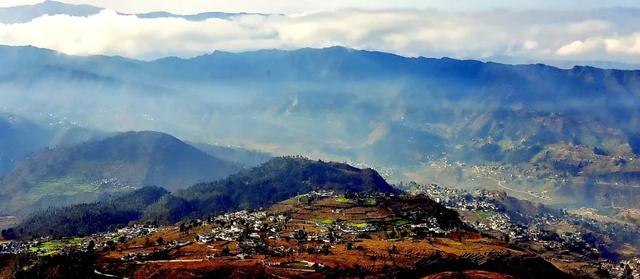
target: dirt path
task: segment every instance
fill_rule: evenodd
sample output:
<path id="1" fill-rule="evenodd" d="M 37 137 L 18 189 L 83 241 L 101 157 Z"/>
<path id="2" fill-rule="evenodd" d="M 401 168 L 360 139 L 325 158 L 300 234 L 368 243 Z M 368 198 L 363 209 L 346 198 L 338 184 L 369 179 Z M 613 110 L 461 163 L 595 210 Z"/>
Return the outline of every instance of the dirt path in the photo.
<path id="1" fill-rule="evenodd" d="M 140 261 L 136 261 L 136 264 L 158 263 L 182 263 L 201 262 L 206 260 L 204 259 L 185 259 L 181 260 L 180 259 L 176 260 L 160 260 L 146 261 L 142 262 Z"/>

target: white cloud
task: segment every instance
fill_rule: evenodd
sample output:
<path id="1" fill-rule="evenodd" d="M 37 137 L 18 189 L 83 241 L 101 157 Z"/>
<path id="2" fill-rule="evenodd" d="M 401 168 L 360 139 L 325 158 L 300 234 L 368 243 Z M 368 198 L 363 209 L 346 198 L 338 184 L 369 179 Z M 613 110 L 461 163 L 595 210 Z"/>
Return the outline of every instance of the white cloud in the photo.
<path id="1" fill-rule="evenodd" d="M 534 40 L 525 40 L 523 43 L 523 45 L 524 49 L 529 51 L 533 50 L 539 46 L 538 42 Z"/>
<path id="2" fill-rule="evenodd" d="M 269 16 L 239 16 L 228 20 L 214 19 L 198 22 L 175 18 L 142 19 L 135 16 L 124 16 L 108 10 L 90 17 L 75 17 L 63 15 L 44 16 L 23 24 L 0 25 L 0 44 L 17 45 L 31 45 L 58 50 L 70 54 L 113 54 L 145 59 L 150 59 L 172 55 L 192 56 L 216 50 L 240 51 L 271 48 L 325 47 L 335 45 L 342 45 L 355 48 L 380 50 L 413 56 L 449 56 L 459 58 L 485 58 L 510 56 L 552 60 L 559 59 L 605 60 L 640 64 L 640 23 L 636 17 L 594 17 L 590 12 L 545 12 L 507 11 L 445 12 L 434 10 L 399 9 L 381 10 L 343 9 L 336 11 L 300 14 L 296 16 L 273 15 Z"/>
<path id="3" fill-rule="evenodd" d="M 583 41 L 574 41 L 559 48 L 556 53 L 561 56 L 590 56 L 605 57 L 609 56 L 614 57 L 618 56 L 623 57 L 636 56 L 640 55 L 640 33 L 634 33 L 626 36 L 602 37 L 591 37 Z"/>
<path id="4" fill-rule="evenodd" d="M 579 55 L 593 50 L 597 48 L 598 41 L 596 40 L 583 41 L 577 40 L 565 45 L 564 45 L 557 50 L 556 53 L 561 56 L 575 55 Z"/>
<path id="5" fill-rule="evenodd" d="M 635 33 L 628 36 L 616 38 L 608 38 L 604 39 L 605 50 L 609 53 L 629 55 L 640 55 L 640 33 Z"/>
<path id="6" fill-rule="evenodd" d="M 41 47 L 55 49 L 68 54 L 82 55 L 93 54 L 114 54 L 142 58 L 155 58 L 170 55 L 192 55 L 215 49 L 250 49 L 254 46 L 278 46 L 272 42 L 276 36 L 273 30 L 256 26 L 261 19 L 257 21 L 247 17 L 232 21 L 217 19 L 211 19 L 201 22 L 190 21 L 179 18 L 142 19 L 135 16 L 120 15 L 112 11 L 104 10 L 97 15 L 86 17 L 75 17 L 64 15 L 44 16 L 24 24 L 0 25 L 0 44 L 24 45 L 29 44 Z"/>

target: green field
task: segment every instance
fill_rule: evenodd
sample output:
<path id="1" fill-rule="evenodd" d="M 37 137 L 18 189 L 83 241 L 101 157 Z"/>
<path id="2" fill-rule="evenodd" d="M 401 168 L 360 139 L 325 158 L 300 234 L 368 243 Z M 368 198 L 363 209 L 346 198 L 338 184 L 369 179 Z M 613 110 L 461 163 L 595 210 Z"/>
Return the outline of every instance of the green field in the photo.
<path id="1" fill-rule="evenodd" d="M 330 218 L 318 218 L 314 219 L 314 222 L 324 224 L 330 225 L 335 223 L 335 220 Z"/>
<path id="2" fill-rule="evenodd" d="M 343 203 L 351 203 L 355 202 L 351 199 L 343 197 L 339 197 L 341 198 L 336 198 L 336 202 Z"/>
<path id="3" fill-rule="evenodd" d="M 45 195 L 51 193 L 55 193 L 61 195 L 75 195 L 81 193 L 92 192 L 98 190 L 99 186 L 95 184 L 87 183 L 79 179 L 70 177 L 64 177 L 62 178 L 49 180 L 45 180 L 39 183 L 33 188 L 31 192 L 35 195 Z"/>
<path id="4" fill-rule="evenodd" d="M 494 211 L 478 211 L 477 214 L 479 218 L 483 219 L 487 219 L 498 214 L 498 212 Z"/>
<path id="5" fill-rule="evenodd" d="M 348 224 L 352 227 L 360 229 L 366 228 L 369 225 L 365 222 L 361 223 L 354 223 Z"/>
<path id="6" fill-rule="evenodd" d="M 58 240 L 53 240 L 41 243 L 36 246 L 30 247 L 29 251 L 38 254 L 42 256 L 52 255 L 56 254 L 60 252 L 66 247 L 78 247 L 82 245 L 84 241 L 84 238 L 72 238 L 74 239 Z"/>
<path id="7" fill-rule="evenodd" d="M 364 201 L 364 205 L 369 206 L 376 206 L 377 204 L 377 200 L 375 199 L 369 198 L 371 199 L 367 199 Z"/>

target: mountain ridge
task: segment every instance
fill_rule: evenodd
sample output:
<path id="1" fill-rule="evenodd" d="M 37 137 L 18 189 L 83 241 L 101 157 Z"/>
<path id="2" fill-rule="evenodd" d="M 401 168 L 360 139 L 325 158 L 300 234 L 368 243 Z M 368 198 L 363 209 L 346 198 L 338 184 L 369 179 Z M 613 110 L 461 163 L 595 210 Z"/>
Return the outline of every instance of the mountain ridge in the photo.
<path id="1" fill-rule="evenodd" d="M 188 59 L 174 58 L 151 61 L 128 61 L 121 58 L 60 56 L 44 51 L 40 60 L 34 59 L 30 52 L 40 53 L 37 49 L 28 48 L 26 58 L 11 52 L 3 57 L 25 67 L 2 69 L 5 74 L 22 71 L 31 72 L 43 65 L 88 73 L 79 76 L 108 77 L 112 82 L 95 81 L 89 78 L 75 80 L 73 75 L 50 73 L 48 79 L 29 78 L 0 83 L 0 89 L 5 89 L 7 106 L 22 114 L 35 114 L 34 107 L 54 112 L 68 110 L 70 118 L 85 122 L 94 127 L 117 127 L 121 130 L 162 130 L 195 141 L 255 147 L 276 154 L 300 154 L 310 157 L 355 162 L 388 170 L 395 181 L 437 176 L 428 167 L 440 159 L 472 165 L 456 171 L 459 175 L 443 174 L 459 183 L 472 183 L 473 167 L 504 163 L 516 171 L 512 177 L 530 176 L 531 171 L 548 164 L 558 175 L 566 173 L 555 163 L 541 161 L 546 152 L 565 152 L 573 146 L 602 150 L 612 158 L 624 158 L 627 163 L 638 157 L 637 126 L 640 122 L 640 71 L 606 70 L 590 67 L 576 67 L 567 70 L 541 64 L 511 65 L 470 60 L 411 58 L 380 52 L 355 50 L 339 47 L 321 49 L 267 50 L 240 53 L 220 52 Z M 518 190 L 547 191 L 564 197 L 577 192 L 573 187 L 588 187 L 586 181 L 614 178 L 616 168 L 608 166 L 590 178 L 573 171 L 565 177 L 535 177 L 536 181 Z M 638 165 L 626 164 L 625 173 L 633 173 Z M 619 192 L 616 188 L 596 183 L 607 192 Z M 70 107 L 66 99 L 73 99 L 78 105 Z M 640 180 L 620 181 L 632 186 Z M 52 87 L 66 89 L 50 93 Z M 93 107 L 99 107 L 101 114 L 94 113 Z M 447 185 L 451 181 L 432 181 Z M 124 121 L 110 115 L 118 115 L 128 121 Z M 29 63 L 18 63 L 25 58 Z"/>
<path id="2" fill-rule="evenodd" d="M 7 7 L 0 7 L 0 23 L 8 24 L 25 23 L 42 16 L 47 15 L 61 15 L 85 17 L 95 15 L 106 9 L 105 8 L 83 4 L 71 4 L 58 1 L 46 0 L 42 2 L 29 5 L 22 5 Z M 214 18 L 227 20 L 234 16 L 253 15 L 267 15 L 262 13 L 250 13 L 242 12 L 238 13 L 222 12 L 206 12 L 194 14 L 178 14 L 161 11 L 154 12 L 134 13 L 127 13 L 117 12 L 121 15 L 129 15 L 147 19 L 160 18 L 180 18 L 191 21 L 201 21 Z"/>

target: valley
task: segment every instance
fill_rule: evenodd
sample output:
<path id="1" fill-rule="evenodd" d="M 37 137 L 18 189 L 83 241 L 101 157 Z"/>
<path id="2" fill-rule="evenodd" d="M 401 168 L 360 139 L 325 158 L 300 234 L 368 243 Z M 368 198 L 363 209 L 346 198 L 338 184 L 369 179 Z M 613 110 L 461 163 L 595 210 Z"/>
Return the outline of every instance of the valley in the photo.
<path id="1" fill-rule="evenodd" d="M 447 277 L 452 272 L 495 278 L 620 278 L 625 274 L 640 275 L 640 251 L 638 217 L 633 193 L 637 160 L 627 153 L 612 154 L 578 145 L 550 145 L 539 151 L 528 161 L 506 164 L 495 162 L 466 162 L 447 157 L 431 157 L 418 167 L 399 168 L 384 168 L 381 174 L 361 163 L 354 162 L 360 169 L 344 163 L 308 159 L 301 156 L 272 157 L 267 153 L 238 148 L 186 142 L 164 133 L 146 131 L 107 134 L 101 133 L 80 143 L 51 147 L 28 155 L 2 181 L 5 212 L 18 214 L 0 218 L 3 240 L 0 244 L 0 260 L 7 267 L 0 270 L 0 278 L 28 278 L 49 273 L 61 278 L 73 274 L 102 278 L 148 278 L 208 276 L 268 278 L 294 277 L 323 278 L 343 274 L 356 277 L 367 276 Z M 412 181 L 390 184 L 385 180 L 404 176 Z M 569 199 L 583 194 L 581 200 Z"/>
<path id="2" fill-rule="evenodd" d="M 204 1 L 0 0 L 0 279 L 223 278 L 310 278 L 533 279 L 640 279 L 640 2 L 632 0 L 445 1 L 441 0 L 349 1 Z"/>
<path id="3" fill-rule="evenodd" d="M 319 191 L 297 196 L 262 210 L 238 211 L 196 219 L 185 220 L 174 226 L 134 225 L 85 237 L 56 240 L 44 238 L 28 242 L 2 244 L 5 262 L 11 262 L 11 253 L 30 253 L 23 263 L 27 266 L 18 273 L 23 275 L 62 272 L 56 275 L 64 276 L 65 269 L 60 267 L 61 261 L 84 261 L 82 271 L 87 276 L 142 278 L 209 276 L 264 278 L 294 277 L 319 278 L 336 276 L 399 276 L 415 278 L 427 275 L 442 276 L 444 272 L 466 272 L 518 278 L 537 278 L 548 276 L 555 278 L 599 278 L 603 276 L 620 276 L 625 270 L 618 265 L 609 264 L 608 256 L 590 254 L 605 248 L 596 242 L 589 242 L 576 230 L 565 231 L 573 219 L 540 214 L 541 221 L 517 221 L 509 216 L 518 212 L 516 208 L 504 209 L 499 192 L 476 194 L 474 199 L 461 203 L 457 200 L 466 195 L 459 190 L 431 186 L 420 189 L 434 199 L 443 200 L 447 208 L 422 195 L 366 194 Z M 625 255 L 620 261 L 637 273 L 640 258 Z M 554 237 L 546 230 L 564 223 L 565 232 Z M 543 221 L 547 229 L 543 229 L 537 222 Z"/>
<path id="4" fill-rule="evenodd" d="M 171 58 L 146 61 L 107 56 L 72 56 L 32 47 L 1 47 L 0 54 L 5 62 L 17 66 L 0 70 L 0 90 L 3 95 L 2 110 L 12 115 L 28 118 L 29 122 L 64 127 L 83 127 L 88 130 L 106 133 L 128 131 L 164 131 L 207 152 L 206 143 L 260 151 L 252 154 L 216 152 L 224 160 L 246 160 L 253 167 L 270 156 L 297 154 L 310 158 L 339 161 L 377 169 L 394 183 L 415 181 L 453 186 L 500 188 L 515 195 L 566 205 L 596 204 L 600 207 L 634 207 L 637 194 L 639 166 L 637 129 L 639 100 L 638 71 L 606 69 L 578 66 L 567 70 L 539 64 L 513 65 L 446 58 L 405 57 L 389 53 L 337 47 L 290 50 L 264 50 L 234 53 L 219 51 L 191 58 Z M 4 168 L 5 176 L 26 155 L 51 145 L 51 138 L 44 137 L 11 157 Z M 20 138 L 19 126 L 36 131 L 30 124 L 16 121 L 10 138 Z M 465 165 L 460 172 L 454 168 L 437 169 L 453 162 Z M 88 140 L 80 134 L 66 141 L 72 144 Z M 45 93 L 52 87 L 66 88 L 51 97 Z M 73 108 L 61 100 L 76 100 Z"/>
<path id="5" fill-rule="evenodd" d="M 343 274 L 356 277 L 363 276 L 447 277 L 452 272 L 496 278 L 620 278 L 625 274 L 640 275 L 640 243 L 635 188 L 638 161 L 628 149 L 613 153 L 580 145 L 562 144 L 547 145 L 525 161 L 512 162 L 460 160 L 455 153 L 429 157 L 417 166 L 383 167 L 381 174 L 359 161 L 348 161 L 360 168 L 343 163 L 310 159 L 300 156 L 273 157 L 268 153 L 234 147 L 183 141 L 165 133 L 145 131 L 118 133 L 96 132 L 79 142 L 33 150 L 2 179 L 2 210 L 13 215 L 0 218 L 3 240 L 0 244 L 0 260 L 7 267 L 0 270 L 0 278 L 27 278 L 50 274 L 60 277 L 79 274 L 101 278 L 150 278 L 207 276 L 269 278 L 293 277 L 322 278 Z M 386 182 L 406 177 L 395 185 Z"/>

